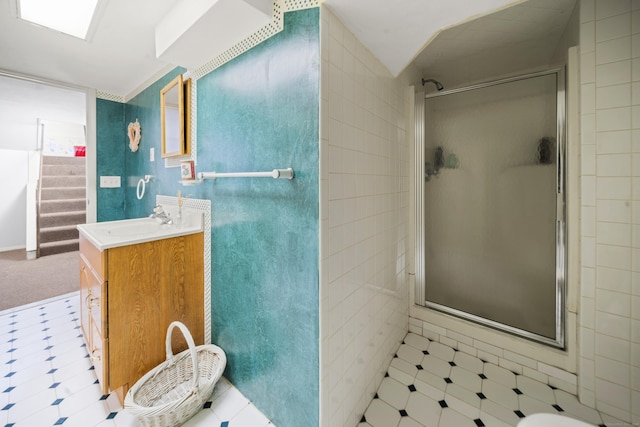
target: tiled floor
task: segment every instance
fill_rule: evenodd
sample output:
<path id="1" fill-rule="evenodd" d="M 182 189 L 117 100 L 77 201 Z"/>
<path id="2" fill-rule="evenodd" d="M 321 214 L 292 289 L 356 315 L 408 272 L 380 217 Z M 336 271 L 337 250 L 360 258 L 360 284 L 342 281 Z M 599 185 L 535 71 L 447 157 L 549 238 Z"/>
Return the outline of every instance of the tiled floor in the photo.
<path id="1" fill-rule="evenodd" d="M 398 350 L 376 395 L 358 427 L 498 427 L 515 426 L 525 416 L 542 412 L 559 414 L 582 420 L 597 426 L 623 426 L 628 425 L 580 404 L 575 396 L 522 375 L 517 375 L 505 369 L 416 334 L 409 333 Z"/>
<path id="2" fill-rule="evenodd" d="M 595 425 L 620 426 L 624 424 L 579 403 L 574 396 L 531 379 L 409 332 L 398 350 L 378 391 L 358 427 L 495 427 L 515 426 L 522 417 L 539 412 L 557 413 L 579 419 Z M 137 424 L 135 418 L 121 408 L 115 395 L 102 395 L 86 351 L 81 333 L 78 314 L 78 293 L 0 313 L 0 427 L 69 426 L 132 427 Z M 234 387 L 222 377 L 204 409 L 186 423 L 185 427 L 264 427 L 273 425 Z"/>
<path id="3" fill-rule="evenodd" d="M 79 317 L 79 295 L 75 293 L 60 298 L 0 312 L 0 426 L 13 427 L 81 426 L 126 427 L 137 425 L 136 419 L 122 408 L 114 394 L 103 396 L 86 351 L 81 333 Z M 197 415 L 186 423 L 186 427 L 206 426 L 211 427 L 258 427 L 273 426 L 267 418 L 223 377 L 218 383 L 211 398 Z"/>

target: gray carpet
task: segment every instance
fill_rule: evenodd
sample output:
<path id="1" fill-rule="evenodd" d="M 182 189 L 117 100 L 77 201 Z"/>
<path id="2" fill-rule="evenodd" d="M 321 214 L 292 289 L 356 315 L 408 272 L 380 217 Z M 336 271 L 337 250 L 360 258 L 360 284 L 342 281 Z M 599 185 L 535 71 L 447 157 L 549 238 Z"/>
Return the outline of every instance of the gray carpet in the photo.
<path id="1" fill-rule="evenodd" d="M 51 255 L 31 260 L 26 259 L 26 252 L 22 250 L 0 252 L 0 311 L 62 295 L 79 290 L 79 255 L 78 251 Z"/>

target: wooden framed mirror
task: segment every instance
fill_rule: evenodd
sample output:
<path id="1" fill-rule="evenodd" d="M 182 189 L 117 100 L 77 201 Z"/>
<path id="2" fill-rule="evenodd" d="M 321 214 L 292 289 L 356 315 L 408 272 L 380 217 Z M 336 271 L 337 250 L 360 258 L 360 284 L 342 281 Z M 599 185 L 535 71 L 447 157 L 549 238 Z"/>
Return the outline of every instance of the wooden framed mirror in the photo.
<path id="1" fill-rule="evenodd" d="M 190 134 L 189 130 L 190 120 L 191 79 L 183 81 L 182 75 L 178 75 L 161 90 L 161 123 L 162 145 L 162 157 L 165 158 L 185 155 L 190 153 Z"/>
<path id="2" fill-rule="evenodd" d="M 183 81 L 183 104 L 184 112 L 183 116 L 184 124 L 184 155 L 188 155 L 191 154 L 191 121 L 192 91 L 191 78 L 190 78 Z"/>

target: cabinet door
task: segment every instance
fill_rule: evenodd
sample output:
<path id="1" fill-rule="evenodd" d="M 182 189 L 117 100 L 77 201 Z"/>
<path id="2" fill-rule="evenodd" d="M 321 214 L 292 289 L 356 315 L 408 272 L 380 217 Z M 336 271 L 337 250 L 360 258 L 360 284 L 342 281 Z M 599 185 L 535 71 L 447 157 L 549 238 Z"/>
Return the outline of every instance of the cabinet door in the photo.
<path id="1" fill-rule="evenodd" d="M 108 393 L 109 387 L 105 370 L 108 366 L 108 347 L 106 307 L 107 297 L 107 285 L 104 278 L 106 271 L 105 253 L 101 252 L 81 236 L 80 241 L 80 296 L 81 326 L 88 352 L 97 377 L 101 385 L 104 394 Z"/>
<path id="2" fill-rule="evenodd" d="M 82 314 L 81 321 L 82 326 L 85 337 L 90 337 L 90 331 L 89 326 L 90 322 L 95 322 L 100 334 L 106 337 L 105 331 L 106 313 L 106 284 L 95 272 L 88 263 L 85 257 L 81 253 L 80 260 L 80 284 L 81 310 Z"/>
<path id="3" fill-rule="evenodd" d="M 90 275 L 91 282 L 90 285 L 90 291 L 86 301 L 90 317 L 90 321 L 94 324 L 101 336 L 108 338 L 108 330 L 106 327 L 106 305 L 107 301 L 106 284 L 94 274 Z"/>
<path id="4" fill-rule="evenodd" d="M 90 327 L 88 302 L 90 290 L 90 268 L 82 254 L 80 254 L 80 302 L 81 322 L 82 332 L 87 343 L 89 345 L 87 341 L 90 335 Z"/>
<path id="5" fill-rule="evenodd" d="M 94 367 L 95 373 L 101 385 L 104 394 L 108 394 L 108 386 L 105 382 L 106 377 L 104 369 L 107 365 L 106 358 L 108 356 L 107 347 L 107 343 L 103 337 L 102 331 L 106 329 L 103 324 L 105 309 L 103 302 L 106 302 L 106 283 L 103 283 L 101 279 L 97 277 L 84 256 L 80 253 L 80 292 L 81 324 L 82 330 L 87 347 L 87 351 Z"/>
<path id="6" fill-rule="evenodd" d="M 97 328 L 95 322 L 91 322 L 91 330 L 90 334 L 91 338 L 91 343 L 88 349 L 89 355 L 94 367 L 94 370 L 102 389 L 102 393 L 105 395 L 109 393 L 109 386 L 106 381 L 107 377 L 105 369 L 108 365 L 108 341 L 102 338 L 100 332 Z"/>
<path id="7" fill-rule="evenodd" d="M 179 320 L 188 327 L 197 346 L 204 342 L 203 233 L 184 236 L 108 249 L 108 308 L 109 330 L 108 334 L 109 356 L 109 382 L 112 389 L 127 384 L 131 386 L 143 375 L 166 359 L 165 340 L 167 328 L 172 321 Z M 177 332 L 174 353 L 184 350 L 186 345 Z"/>

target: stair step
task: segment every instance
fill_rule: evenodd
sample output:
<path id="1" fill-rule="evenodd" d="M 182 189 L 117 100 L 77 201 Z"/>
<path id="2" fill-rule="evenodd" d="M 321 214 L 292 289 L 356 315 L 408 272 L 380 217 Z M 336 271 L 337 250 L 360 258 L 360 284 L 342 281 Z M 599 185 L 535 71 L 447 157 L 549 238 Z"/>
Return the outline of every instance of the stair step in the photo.
<path id="1" fill-rule="evenodd" d="M 49 200 L 72 199 L 84 199 L 86 196 L 86 190 L 84 186 L 80 187 L 43 187 L 41 190 L 41 200 Z"/>
<path id="2" fill-rule="evenodd" d="M 41 244 L 46 243 L 76 239 L 80 238 L 79 237 L 79 232 L 75 225 L 64 225 L 66 226 L 40 228 L 39 240 Z"/>
<path id="3" fill-rule="evenodd" d="M 84 164 L 52 164 L 42 164 L 42 176 L 58 176 L 63 175 L 82 176 L 86 176 L 86 168 Z"/>
<path id="4" fill-rule="evenodd" d="M 47 243 L 41 243 L 39 249 L 39 256 L 44 256 L 67 252 L 78 251 L 79 249 L 79 239 L 69 239 L 69 240 Z"/>
<path id="5" fill-rule="evenodd" d="M 57 227 L 69 225 L 73 225 L 82 224 L 86 223 L 86 211 L 76 211 L 52 213 L 41 214 L 39 223 L 40 229 L 53 227 Z"/>
<path id="6" fill-rule="evenodd" d="M 86 157 L 78 157 L 56 156 L 42 156 L 42 164 L 45 165 L 84 165 Z"/>
<path id="7" fill-rule="evenodd" d="M 77 187 L 84 187 L 86 180 L 85 176 L 81 175 L 59 175 L 57 176 L 41 176 L 41 184 L 42 188 Z"/>
<path id="8" fill-rule="evenodd" d="M 40 214 L 49 213 L 71 211 L 80 211 L 86 209 L 86 202 L 84 198 L 80 198 L 78 199 L 70 199 L 48 200 L 42 200 L 40 206 Z"/>
<path id="9" fill-rule="evenodd" d="M 44 156 L 42 160 L 42 173 L 40 184 L 39 248 L 39 256 L 43 256 L 73 251 L 77 251 L 79 247 L 78 239 L 79 235 L 76 225 L 86 223 L 86 158 L 79 157 Z"/>

